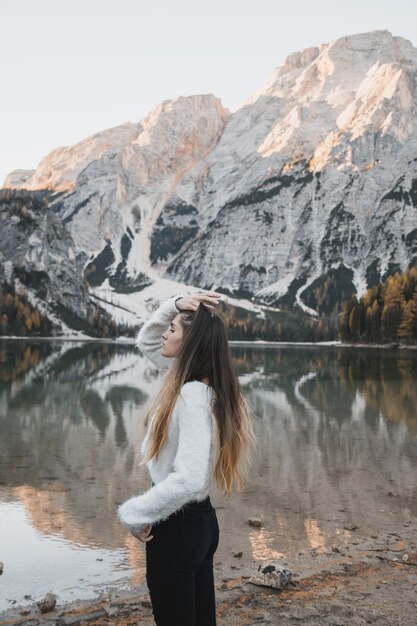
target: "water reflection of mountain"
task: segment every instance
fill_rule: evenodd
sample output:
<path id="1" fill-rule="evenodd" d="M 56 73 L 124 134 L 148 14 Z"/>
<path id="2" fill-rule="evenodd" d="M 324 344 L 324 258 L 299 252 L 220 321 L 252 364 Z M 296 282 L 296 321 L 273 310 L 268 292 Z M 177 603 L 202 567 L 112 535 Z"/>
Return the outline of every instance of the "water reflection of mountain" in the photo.
<path id="1" fill-rule="evenodd" d="M 22 377 L 29 371 L 34 369 L 40 362 L 45 360 L 53 351 L 53 347 L 49 342 L 45 342 L 34 344 L 17 340 L 13 341 L 8 340 L 4 341 L 0 341 L 0 390 L 17 379 Z"/>
<path id="2" fill-rule="evenodd" d="M 108 383 L 104 394 L 97 391 L 97 386 L 103 388 L 103 380 L 121 376 L 118 360 L 125 358 L 127 370 L 133 366 L 131 348 L 112 344 L 93 344 L 71 345 L 60 343 L 54 351 L 52 344 L 44 348 L 44 344 L 22 346 L 22 342 L 16 342 L 16 346 L 7 341 L 2 347 L 2 364 L 0 368 L 0 410 L 10 418 L 10 412 L 14 414 L 14 424 L 24 417 L 25 428 L 37 429 L 41 419 L 43 429 L 47 429 L 51 416 L 56 417 L 57 411 L 64 411 L 66 418 L 75 423 L 85 420 L 91 421 L 103 436 L 110 423 L 109 408 L 113 411 L 118 421 L 116 426 L 118 434 L 116 439 L 121 443 L 126 442 L 126 433 L 123 433 L 122 412 L 123 403 L 134 403 L 140 406 L 146 399 L 146 395 L 137 386 L 120 384 L 115 387 Z M 55 418 L 50 426 L 55 425 Z"/>
<path id="3" fill-rule="evenodd" d="M 257 373 L 264 379 L 278 375 L 281 388 L 285 390 L 289 401 L 296 402 L 294 381 L 312 372 L 316 376 L 304 387 L 304 393 L 309 393 L 309 398 L 313 405 L 331 417 L 336 413 L 342 418 L 350 419 L 350 414 L 342 409 L 352 403 L 356 397 L 366 404 L 365 419 L 378 422 L 382 411 L 382 416 L 392 422 L 404 421 L 410 429 L 417 429 L 417 354 L 411 351 L 371 349 L 356 349 L 333 347 L 316 348 L 308 346 L 296 347 L 275 349 L 237 348 L 233 351 L 241 375 Z"/>
<path id="4" fill-rule="evenodd" d="M 399 516 L 417 513 L 415 384 L 417 355 L 383 351 L 304 347 L 275 349 L 233 347 L 233 354 L 246 395 L 254 411 L 257 440 L 250 476 L 243 493 L 227 500 L 214 492 L 223 526 L 222 546 L 236 547 L 236 536 L 246 553 L 269 555 L 279 553 L 276 531 L 282 532 L 286 543 L 325 546 L 331 532 L 343 532 L 343 521 L 365 519 L 369 528 L 382 523 L 380 509 L 396 509 Z M 158 375 L 148 360 L 131 347 L 113 344 L 48 344 L 47 349 L 34 345 L 29 350 L 9 341 L 7 349 L 1 344 L 0 429 L 0 499 L 21 499 L 33 525 L 46 534 L 60 530 L 68 540 L 96 545 L 117 546 L 123 538 L 134 554 L 137 544 L 120 527 L 115 515 L 116 504 L 148 487 L 149 479 L 145 468 L 136 467 L 135 447 L 145 434 L 144 415 L 149 401 L 157 389 Z M 260 533 L 245 526 L 248 515 L 263 514 L 269 525 Z M 395 500 L 387 495 L 389 491 L 399 494 Z M 330 532 L 329 519 L 338 526 Z"/>
<path id="5" fill-rule="evenodd" d="M 268 350 L 254 356 L 259 365 L 257 375 L 244 374 L 246 393 L 257 417 L 257 445 L 255 455 L 256 472 L 262 485 L 262 496 L 252 490 L 251 497 L 262 506 L 277 510 L 276 524 L 285 529 L 286 536 L 299 536 L 307 520 L 343 520 L 344 515 L 356 519 L 365 519 L 368 526 L 377 525 L 382 510 L 401 515 L 417 514 L 417 493 L 416 396 L 415 386 L 417 355 L 376 351 L 329 349 L 279 349 L 280 355 Z M 265 376 L 260 363 L 265 358 L 269 359 L 269 374 Z M 390 496 L 390 492 L 396 494 L 395 500 Z"/>
<path id="6" fill-rule="evenodd" d="M 140 437 L 143 425 L 140 415 L 148 398 L 150 379 L 146 367 L 141 375 L 140 360 L 132 347 L 91 343 L 80 345 L 58 343 L 55 350 L 49 343 L 44 351 L 43 344 L 22 347 L 22 342 L 2 344 L 3 364 L 0 392 L 0 484 L 6 487 L 2 499 L 21 499 L 34 526 L 45 532 L 64 527 L 67 538 L 80 541 L 81 528 L 85 528 L 85 542 L 97 536 L 97 524 L 108 526 L 107 539 L 108 544 L 110 528 L 117 529 L 112 518 L 121 487 L 118 481 L 126 472 L 131 475 L 134 462 L 133 442 Z M 125 450 L 123 456 L 119 456 L 118 450 Z M 103 514 L 107 521 L 99 519 Z"/>

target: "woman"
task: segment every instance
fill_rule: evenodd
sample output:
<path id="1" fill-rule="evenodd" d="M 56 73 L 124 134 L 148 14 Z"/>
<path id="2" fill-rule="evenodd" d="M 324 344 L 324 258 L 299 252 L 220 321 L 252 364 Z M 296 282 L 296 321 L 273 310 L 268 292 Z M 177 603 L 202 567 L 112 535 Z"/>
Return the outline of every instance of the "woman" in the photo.
<path id="1" fill-rule="evenodd" d="M 142 494 L 131 498 L 118 507 L 118 516 L 121 522 L 133 535 L 146 544 L 146 578 L 157 626 L 211 626 L 216 624 L 215 595 L 213 572 L 213 556 L 219 543 L 219 528 L 215 510 L 208 494 L 213 479 L 225 495 L 229 495 L 234 483 L 239 492 L 243 486 L 241 462 L 248 454 L 253 435 L 249 406 L 243 396 L 231 357 L 224 322 L 215 309 L 221 296 L 213 291 L 187 296 L 175 296 L 162 304 L 142 327 L 135 343 L 161 370 L 166 370 L 161 387 L 146 416 L 150 421 L 141 448 L 152 482 L 152 487 Z"/>

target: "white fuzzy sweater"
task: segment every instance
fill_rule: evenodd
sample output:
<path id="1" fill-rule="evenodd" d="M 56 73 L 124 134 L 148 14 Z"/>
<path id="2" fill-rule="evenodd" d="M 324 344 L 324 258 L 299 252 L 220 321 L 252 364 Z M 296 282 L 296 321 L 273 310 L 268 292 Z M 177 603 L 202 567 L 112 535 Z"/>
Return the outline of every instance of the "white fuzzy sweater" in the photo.
<path id="1" fill-rule="evenodd" d="M 168 437 L 157 459 L 153 457 L 147 464 L 147 468 L 154 485 L 142 494 L 133 496 L 117 508 L 118 519 L 129 530 L 138 531 L 143 524 L 150 523 L 155 524 L 165 519 L 190 501 L 201 501 L 208 495 L 212 477 L 215 420 L 210 407 L 212 390 L 207 384 L 197 381 L 192 381 L 184 384 L 173 410 L 169 426 Z M 160 355 L 162 344 L 162 333 L 167 330 L 170 323 L 179 312 L 175 304 L 176 295 L 162 304 L 142 327 L 136 338 L 136 344 L 154 363 L 160 371 L 172 365 L 172 359 Z M 145 454 L 153 417 L 152 416 L 140 451 Z"/>

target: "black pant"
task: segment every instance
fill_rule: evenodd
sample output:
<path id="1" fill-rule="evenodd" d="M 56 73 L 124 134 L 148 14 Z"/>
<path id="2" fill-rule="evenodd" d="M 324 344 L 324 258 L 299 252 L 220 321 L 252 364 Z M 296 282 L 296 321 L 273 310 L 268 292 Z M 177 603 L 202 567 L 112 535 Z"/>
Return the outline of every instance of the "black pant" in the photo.
<path id="1" fill-rule="evenodd" d="M 213 572 L 213 556 L 219 543 L 219 526 L 215 510 L 208 496 L 205 500 L 198 502 L 190 502 L 184 507 L 171 515 L 165 520 L 152 526 L 151 534 L 154 538 L 145 543 L 146 555 L 146 578 L 152 604 L 154 618 L 157 626 L 216 626 L 215 590 Z"/>

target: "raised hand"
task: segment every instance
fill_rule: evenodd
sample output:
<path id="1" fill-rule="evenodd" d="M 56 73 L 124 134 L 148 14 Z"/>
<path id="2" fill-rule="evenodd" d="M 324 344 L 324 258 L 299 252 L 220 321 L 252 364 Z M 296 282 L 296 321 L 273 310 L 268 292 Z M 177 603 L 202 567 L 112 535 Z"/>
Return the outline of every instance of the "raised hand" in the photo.
<path id="1" fill-rule="evenodd" d="M 176 301 L 176 306 L 179 311 L 187 310 L 191 310 L 195 311 L 199 306 L 201 301 L 209 308 L 214 310 L 215 306 L 219 304 L 219 299 L 222 295 L 215 292 L 208 291 L 197 294 L 188 296 L 184 296 L 180 298 Z"/>

